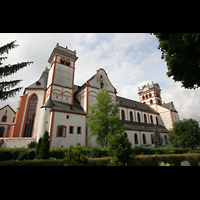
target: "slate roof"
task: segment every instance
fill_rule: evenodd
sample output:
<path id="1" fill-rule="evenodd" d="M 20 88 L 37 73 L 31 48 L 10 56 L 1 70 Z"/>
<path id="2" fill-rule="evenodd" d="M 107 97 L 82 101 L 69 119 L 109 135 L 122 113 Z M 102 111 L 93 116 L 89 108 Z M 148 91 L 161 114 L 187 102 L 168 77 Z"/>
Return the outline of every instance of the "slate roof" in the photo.
<path id="1" fill-rule="evenodd" d="M 123 125 L 124 125 L 128 126 L 127 130 L 143 131 L 152 132 L 154 131 L 155 125 L 155 124 L 144 123 L 140 122 L 136 122 L 132 121 L 122 120 Z M 168 133 L 168 131 L 165 127 L 161 125 L 157 125 L 158 129 L 163 133 Z"/>
<path id="2" fill-rule="evenodd" d="M 149 111 L 155 113 L 157 113 L 155 110 L 148 105 L 147 104 L 136 101 L 121 97 L 117 96 L 117 102 L 119 102 L 121 106 L 133 107 L 131 108 L 135 109 L 133 108 L 138 109 L 140 109 L 148 112 Z"/>
<path id="3" fill-rule="evenodd" d="M 52 110 L 53 110 L 68 112 L 76 114 L 81 114 L 86 115 L 86 113 L 80 105 L 78 105 L 74 104 L 73 106 L 70 104 L 54 101 L 49 98 L 41 108 L 46 107 L 52 108 Z"/>
<path id="4" fill-rule="evenodd" d="M 175 111 L 176 111 L 175 107 L 173 103 L 174 102 L 171 102 L 167 103 L 162 103 L 164 104 L 160 105 L 170 110 Z"/>

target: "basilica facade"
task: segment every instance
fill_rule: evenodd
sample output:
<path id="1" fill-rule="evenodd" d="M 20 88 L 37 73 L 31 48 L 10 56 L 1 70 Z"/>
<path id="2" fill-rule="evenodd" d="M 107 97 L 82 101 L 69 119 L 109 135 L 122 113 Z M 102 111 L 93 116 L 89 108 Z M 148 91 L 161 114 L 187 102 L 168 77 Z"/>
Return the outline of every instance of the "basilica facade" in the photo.
<path id="1" fill-rule="evenodd" d="M 122 122 L 127 128 L 124 134 L 128 137 L 133 146 L 154 147 L 153 133 L 156 124 L 164 139 L 164 147 L 172 147 L 168 135 L 168 130 L 173 127 L 173 124 L 179 120 L 179 115 L 172 102 L 163 104 L 161 96 L 161 90 L 159 84 L 153 82 L 138 88 L 138 93 L 140 101 L 131 100 L 117 95 L 117 90 L 112 83 L 104 69 L 98 69 L 94 75 L 87 80 L 81 85 L 74 85 L 75 65 L 77 59 L 76 52 L 63 47 L 57 43 L 48 60 L 50 68 L 46 68 L 42 73 L 39 79 L 32 84 L 26 87 L 20 99 L 10 134 L 2 133 L 0 138 L 2 142 L 1 147 L 27 147 L 31 141 L 38 141 L 43 135 L 46 130 L 49 132 L 50 147 L 63 147 L 76 146 L 80 144 L 83 146 L 98 146 L 95 142 L 96 138 L 89 136 L 89 129 L 85 123 L 87 116 L 90 112 L 88 107 L 96 102 L 96 96 L 100 88 L 104 87 L 109 93 L 113 102 L 119 102 L 120 118 Z"/>

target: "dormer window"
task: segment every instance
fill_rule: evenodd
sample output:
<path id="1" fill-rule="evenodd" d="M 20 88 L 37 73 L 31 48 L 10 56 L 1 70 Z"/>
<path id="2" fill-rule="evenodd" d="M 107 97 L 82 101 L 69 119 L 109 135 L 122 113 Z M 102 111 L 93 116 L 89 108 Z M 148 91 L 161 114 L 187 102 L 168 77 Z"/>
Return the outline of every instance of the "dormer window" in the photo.
<path id="1" fill-rule="evenodd" d="M 38 81 L 37 80 L 36 85 L 40 85 L 42 84 Z"/>

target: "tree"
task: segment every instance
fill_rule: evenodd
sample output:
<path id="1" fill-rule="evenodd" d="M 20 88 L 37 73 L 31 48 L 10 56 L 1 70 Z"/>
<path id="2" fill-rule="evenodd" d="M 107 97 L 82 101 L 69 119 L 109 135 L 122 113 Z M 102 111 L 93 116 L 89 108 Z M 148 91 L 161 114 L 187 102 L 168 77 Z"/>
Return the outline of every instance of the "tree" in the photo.
<path id="1" fill-rule="evenodd" d="M 103 146 L 107 146 L 107 143 L 109 136 L 119 133 L 124 133 L 126 126 L 123 125 L 119 117 L 119 107 L 118 109 L 119 104 L 117 103 L 112 102 L 111 98 L 108 92 L 108 91 L 103 88 L 101 88 L 98 93 L 96 97 L 96 101 L 97 100 L 95 104 L 89 106 L 89 108 L 91 112 L 88 116 L 86 122 L 89 128 L 89 135 L 92 136 L 97 136 L 96 141 L 96 143 L 101 145 L 103 148 Z"/>
<path id="2" fill-rule="evenodd" d="M 36 152 L 35 157 L 38 158 L 40 148 L 42 141 L 42 137 L 40 137 L 38 141 L 38 143 L 36 147 Z"/>
<path id="3" fill-rule="evenodd" d="M 0 100 L 5 100 L 10 97 L 14 97 L 14 95 L 22 89 L 22 87 L 14 88 L 18 83 L 22 81 L 23 80 L 14 80 L 10 81 L 4 81 L 0 82 Z M 20 69 L 25 67 L 34 62 L 24 62 L 11 65 L 9 64 L 10 65 L 1 66 L 2 64 L 2 60 L 4 60 L 8 58 L 6 57 L 0 57 L 0 78 L 9 76 L 10 75 L 15 73 Z M 5 53 L 9 54 L 9 50 L 10 50 L 18 46 L 20 46 L 15 44 L 16 41 L 13 41 L 1 47 L 0 48 L 0 55 L 2 55 Z M 10 89 L 13 88 L 15 89 Z"/>
<path id="4" fill-rule="evenodd" d="M 155 147 L 162 147 L 163 143 L 163 137 L 161 136 L 161 132 L 159 131 L 157 126 L 155 125 L 153 137 L 153 139 L 155 142 Z"/>
<path id="5" fill-rule="evenodd" d="M 39 151 L 37 158 L 40 159 L 49 159 L 49 137 L 48 133 L 49 135 L 48 131 L 45 131 L 44 135 L 43 136 L 42 141 L 40 146 Z"/>
<path id="6" fill-rule="evenodd" d="M 180 147 L 184 148 L 188 147 L 193 149 L 200 145 L 200 129 L 198 121 L 197 121 L 193 119 L 184 119 L 177 122 L 175 122 L 174 125 L 173 129 L 170 130 L 168 134 L 171 141 L 172 145 L 176 147 Z"/>
<path id="7" fill-rule="evenodd" d="M 174 81 L 180 81 L 183 85 L 183 87 L 190 89 L 195 89 L 199 87 L 200 85 L 200 78 L 199 80 L 200 74 L 200 33 L 153 33 L 157 38 L 160 44 L 159 43 L 158 49 L 161 49 L 162 54 L 161 59 L 163 59 L 167 62 L 168 70 L 167 74 L 169 78 L 170 77 L 173 76 Z"/>
<path id="8" fill-rule="evenodd" d="M 112 158 L 109 163 L 108 166 L 122 166 L 131 165 L 132 161 L 133 163 L 134 155 L 132 155 L 131 143 L 127 137 L 125 137 L 125 135 L 121 133 L 117 133 L 119 134 L 116 134 L 108 140 L 108 153 Z"/>

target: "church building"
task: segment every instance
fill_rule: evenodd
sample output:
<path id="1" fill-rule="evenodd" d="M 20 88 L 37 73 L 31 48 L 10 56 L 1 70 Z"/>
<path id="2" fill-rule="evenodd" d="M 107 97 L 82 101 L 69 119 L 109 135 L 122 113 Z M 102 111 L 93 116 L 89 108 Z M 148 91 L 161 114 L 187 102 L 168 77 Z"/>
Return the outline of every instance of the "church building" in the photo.
<path id="1" fill-rule="evenodd" d="M 63 148 L 80 144 L 83 146 L 98 146 L 95 142 L 96 138 L 89 136 L 89 130 L 85 122 L 90 111 L 88 107 L 96 102 L 96 96 L 100 88 L 104 87 L 109 93 L 113 102 L 119 102 L 120 118 L 123 124 L 128 127 L 124 134 L 128 137 L 133 146 L 154 147 L 153 133 L 156 124 L 164 139 L 164 147 L 172 147 L 168 137 L 168 130 L 173 127 L 173 124 L 179 120 L 178 113 L 172 102 L 163 104 L 161 96 L 161 89 L 157 83 L 147 84 L 138 89 L 140 102 L 122 97 L 117 95 L 117 90 L 110 81 L 108 75 L 105 70 L 101 68 L 97 70 L 95 74 L 80 86 L 74 84 L 75 66 L 77 60 L 76 51 L 72 51 L 67 48 L 62 47 L 57 43 L 48 60 L 50 66 L 44 70 L 39 79 L 24 90 L 23 94 L 20 98 L 12 129 L 10 133 L 0 135 L 1 143 L 0 147 L 27 147 L 31 141 L 38 141 L 43 135 L 46 130 L 49 132 L 50 146 Z"/>

